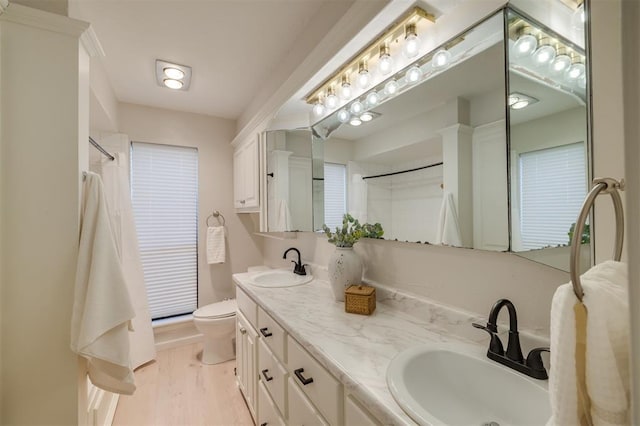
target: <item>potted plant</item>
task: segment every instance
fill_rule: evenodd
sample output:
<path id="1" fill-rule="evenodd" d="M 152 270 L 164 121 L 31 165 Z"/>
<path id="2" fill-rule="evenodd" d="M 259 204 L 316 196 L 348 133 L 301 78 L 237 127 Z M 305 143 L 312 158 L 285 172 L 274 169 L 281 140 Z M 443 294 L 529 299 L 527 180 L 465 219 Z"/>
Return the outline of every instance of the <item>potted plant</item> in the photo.
<path id="1" fill-rule="evenodd" d="M 324 224 L 323 229 L 328 238 L 328 241 L 336 246 L 336 250 L 332 255 L 329 261 L 328 268 L 329 278 L 336 301 L 344 301 L 344 290 L 351 285 L 356 284 L 360 284 L 362 276 L 362 263 L 358 255 L 353 250 L 353 245 L 361 238 L 381 238 L 384 232 L 380 224 L 360 224 L 358 220 L 354 218 L 347 212 L 343 217 L 342 227 L 337 226 L 334 233 Z"/>

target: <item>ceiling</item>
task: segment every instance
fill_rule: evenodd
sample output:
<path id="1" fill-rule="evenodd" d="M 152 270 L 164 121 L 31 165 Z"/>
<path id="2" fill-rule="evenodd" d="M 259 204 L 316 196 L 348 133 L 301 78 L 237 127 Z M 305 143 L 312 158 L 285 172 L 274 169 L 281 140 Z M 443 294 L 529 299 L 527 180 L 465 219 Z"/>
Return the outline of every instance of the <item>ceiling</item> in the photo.
<path id="1" fill-rule="evenodd" d="M 69 0 L 69 16 L 91 23 L 107 55 L 100 59 L 116 96 L 119 101 L 183 111 L 200 113 L 224 118 L 237 119 L 250 103 L 257 92 L 272 76 L 310 25 L 324 25 L 323 35 L 335 24 L 334 20 L 323 18 L 328 5 L 334 17 L 337 7 L 343 13 L 353 4 L 353 0 Z M 186 91 L 174 91 L 157 85 L 155 78 L 155 59 L 160 59 L 193 67 L 193 73 L 190 90 Z"/>

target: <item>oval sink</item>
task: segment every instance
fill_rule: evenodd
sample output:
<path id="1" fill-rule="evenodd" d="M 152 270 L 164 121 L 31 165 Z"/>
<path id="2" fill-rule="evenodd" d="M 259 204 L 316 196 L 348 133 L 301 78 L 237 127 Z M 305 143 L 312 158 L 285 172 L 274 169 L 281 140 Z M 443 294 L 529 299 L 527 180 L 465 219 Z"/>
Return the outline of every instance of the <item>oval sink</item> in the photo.
<path id="1" fill-rule="evenodd" d="M 269 287 L 274 288 L 295 286 L 305 284 L 313 280 L 313 276 L 309 275 L 301 276 L 287 270 L 272 270 L 259 273 L 250 279 L 250 283 L 259 287 Z"/>
<path id="2" fill-rule="evenodd" d="M 387 370 L 387 383 L 393 396 L 400 406 L 413 420 L 422 425 L 446 424 L 451 425 L 544 425 L 551 416 L 551 411 L 546 383 L 525 376 L 485 358 L 483 352 L 479 352 L 477 348 L 465 345 L 453 345 L 447 348 L 428 346 L 411 348 L 401 353 L 392 360 Z"/>

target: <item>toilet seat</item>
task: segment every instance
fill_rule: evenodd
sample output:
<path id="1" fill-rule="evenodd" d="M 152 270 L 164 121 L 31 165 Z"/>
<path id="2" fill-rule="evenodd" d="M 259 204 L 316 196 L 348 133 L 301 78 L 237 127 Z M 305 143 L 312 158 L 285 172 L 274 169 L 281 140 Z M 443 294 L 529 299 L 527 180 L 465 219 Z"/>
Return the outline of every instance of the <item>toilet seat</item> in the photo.
<path id="1" fill-rule="evenodd" d="M 210 319 L 217 319 L 226 318 L 230 317 L 235 316 L 237 308 L 237 303 L 235 299 L 230 299 L 219 302 L 213 303 L 202 307 L 196 310 L 193 314 L 193 318 Z"/>

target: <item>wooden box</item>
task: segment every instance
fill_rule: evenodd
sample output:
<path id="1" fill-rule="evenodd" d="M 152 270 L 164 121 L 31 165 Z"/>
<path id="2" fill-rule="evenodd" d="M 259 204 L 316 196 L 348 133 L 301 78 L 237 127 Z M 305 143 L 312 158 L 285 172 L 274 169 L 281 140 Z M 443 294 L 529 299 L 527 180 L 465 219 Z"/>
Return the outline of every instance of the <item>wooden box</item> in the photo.
<path id="1" fill-rule="evenodd" d="M 352 285 L 345 290 L 345 312 L 366 315 L 371 315 L 374 311 L 376 307 L 376 297 L 375 288 L 373 287 L 360 284 L 361 285 Z"/>

